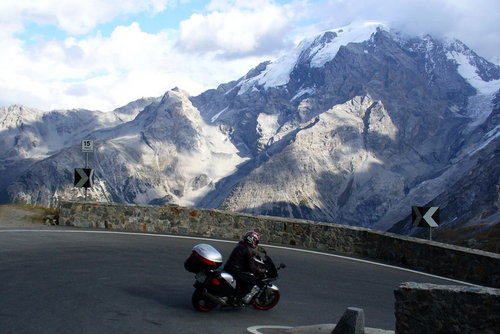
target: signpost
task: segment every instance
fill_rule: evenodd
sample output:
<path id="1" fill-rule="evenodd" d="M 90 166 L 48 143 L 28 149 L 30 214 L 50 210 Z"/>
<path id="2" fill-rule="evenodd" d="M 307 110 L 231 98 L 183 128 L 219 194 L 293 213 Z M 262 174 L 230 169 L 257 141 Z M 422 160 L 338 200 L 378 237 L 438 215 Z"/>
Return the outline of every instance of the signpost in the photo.
<path id="1" fill-rule="evenodd" d="M 438 227 L 439 223 L 439 207 L 424 207 L 412 206 L 412 218 L 413 226 L 418 227 L 429 227 L 429 240 L 432 240 L 432 228 Z"/>
<path id="2" fill-rule="evenodd" d="M 94 140 L 81 140 L 81 149 L 84 154 L 85 152 L 85 168 L 75 168 L 74 177 L 74 187 L 85 187 L 85 200 L 87 200 L 87 189 L 93 186 L 93 169 L 89 168 L 88 163 L 88 154 L 94 152 Z"/>
<path id="3" fill-rule="evenodd" d="M 94 141 L 92 140 L 82 140 L 81 143 L 81 149 L 84 154 L 85 152 L 86 160 L 85 168 L 88 168 L 88 153 L 93 153 L 94 149 Z"/>
<path id="4" fill-rule="evenodd" d="M 74 179 L 74 186 L 77 187 L 89 188 L 93 186 L 93 169 L 87 168 L 75 168 Z"/>
<path id="5" fill-rule="evenodd" d="M 92 153 L 94 150 L 94 144 L 93 140 L 82 140 L 81 142 L 82 152 L 87 153 Z"/>

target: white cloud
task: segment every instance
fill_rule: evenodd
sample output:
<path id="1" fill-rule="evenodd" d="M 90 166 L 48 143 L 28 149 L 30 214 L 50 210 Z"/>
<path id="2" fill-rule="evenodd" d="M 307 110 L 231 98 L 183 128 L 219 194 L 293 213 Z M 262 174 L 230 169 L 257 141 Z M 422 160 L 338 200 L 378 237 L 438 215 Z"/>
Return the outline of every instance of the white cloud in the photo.
<path id="1" fill-rule="evenodd" d="M 105 110 L 110 110 L 142 97 L 159 96 L 169 89 L 178 86 L 193 94 L 197 94 L 238 77 L 261 60 L 250 57 L 242 62 L 213 59 L 212 55 L 191 55 L 176 51 L 175 44 L 178 34 L 174 31 L 163 31 L 156 34 L 143 33 L 138 23 L 133 23 L 128 26 L 117 26 L 108 38 L 99 34 L 81 39 L 69 38 L 62 41 L 42 41 L 34 45 L 27 46 L 21 41 L 15 38 L 3 39 L 3 49 L 0 55 L 0 63 L 10 65 L 0 67 L 0 105 L 20 103 L 46 110 L 66 108 L 83 108 Z"/>
<path id="2" fill-rule="evenodd" d="M 0 67 L 0 105 L 20 103 L 46 110 L 65 108 L 81 108 L 111 110 L 143 96 L 158 96 L 177 85 L 194 95 L 244 75 L 250 68 L 269 58 L 267 43 L 283 46 L 283 37 L 290 26 L 290 14 L 283 8 L 264 1 L 248 3 L 253 6 L 264 4 L 262 8 L 252 9 L 246 4 L 236 8 L 228 8 L 227 12 L 214 13 L 201 17 L 201 23 L 197 27 L 208 32 L 222 27 L 216 37 L 218 45 L 216 49 L 207 48 L 201 53 L 195 53 L 179 47 L 179 31 L 166 30 L 153 34 L 142 31 L 138 22 L 116 27 L 109 36 L 102 36 L 100 33 L 57 40 L 40 39 L 28 44 L 12 35 L 24 20 L 56 24 L 70 32 L 79 33 L 94 28 L 99 22 L 108 20 L 122 12 L 138 10 L 139 1 L 108 1 L 105 5 L 99 1 L 89 0 L 86 4 L 54 1 L 39 2 L 36 6 L 11 8 L 11 15 L 25 16 L 17 21 L 11 31 L 0 35 L 1 45 L 0 64 L 10 64 Z M 161 10 L 168 2 L 160 0 L 143 2 L 153 10 Z M 243 59 L 227 58 L 238 53 L 246 55 Z M 204 38 L 195 41 L 191 46 L 198 49 Z M 266 57 L 259 55 L 258 49 L 267 53 Z M 210 29 L 203 25 L 208 22 Z M 96 13 L 95 17 L 86 13 Z M 60 8 L 55 8 L 57 4 L 61 4 Z M 230 19 L 223 25 L 225 19 Z M 54 14 L 47 14 L 53 10 Z"/>
<path id="3" fill-rule="evenodd" d="M 87 0 L 83 1 L 77 0 L 56 0 L 34 1 L 2 0 L 0 3 L 0 22 L 5 23 L 13 27 L 18 32 L 23 29 L 21 23 L 26 23 L 31 22 L 39 24 L 48 24 L 56 26 L 70 34 L 85 34 L 90 32 L 99 24 L 108 22 L 120 15 L 143 12 L 143 11 L 156 12 L 163 11 L 169 6 L 174 6 L 177 0 Z"/>
<path id="4" fill-rule="evenodd" d="M 353 21 L 367 20 L 382 21 L 386 22 L 392 26 L 412 34 L 430 34 L 437 37 L 451 37 L 459 39 L 486 58 L 498 57 L 500 41 L 500 0 L 479 0 L 475 1 L 465 0 L 353 0 L 346 1 L 342 0 L 322 0 L 318 5 L 311 8 L 322 29 L 326 29 L 347 24 Z"/>
<path id="5" fill-rule="evenodd" d="M 176 85 L 194 94 L 240 77 L 261 61 L 274 59 L 302 38 L 324 30 L 342 26 L 356 20 L 384 21 L 412 33 L 429 33 L 459 38 L 483 56 L 500 59 L 498 48 L 500 44 L 500 3 L 496 0 L 479 0 L 472 2 L 464 0 L 321 0 L 317 1 L 295 0 L 286 4 L 280 4 L 271 0 L 212 0 L 207 6 L 180 23 L 178 30 L 166 30 L 147 34 L 139 24 L 131 22 L 118 26 L 107 37 L 95 32 L 101 23 L 109 22 L 118 17 L 133 17 L 134 13 L 153 13 L 184 4 L 191 0 L 92 0 L 80 1 L 64 0 L 20 1 L 2 0 L 0 4 L 0 21 L 2 25 L 0 32 L 0 105 L 20 103 L 46 110 L 61 108 L 82 108 L 110 110 L 144 96 L 158 96 Z M 30 22 L 55 25 L 71 36 L 62 40 L 31 39 L 28 43 L 17 37 Z"/>
<path id="6" fill-rule="evenodd" d="M 152 35 L 143 33 L 138 25 L 134 23 L 127 27 L 117 27 L 108 39 L 98 35 L 80 40 L 69 38 L 63 41 L 40 42 L 34 45 L 27 46 L 15 38 L 3 39 L 3 49 L 0 55 L 0 63 L 10 65 L 0 67 L 0 98 L 2 103 L 21 103 L 49 109 L 62 107 L 67 108 L 81 107 L 110 109 L 118 103 L 125 103 L 142 93 L 148 96 L 161 93 L 148 73 L 158 73 L 161 69 L 161 52 L 156 45 L 163 45 L 164 35 Z M 136 87 L 136 93 L 129 96 L 124 96 L 130 93 L 130 87 Z M 147 77 L 148 81 L 137 80 Z M 148 87 L 151 91 L 145 91 Z"/>
<path id="7" fill-rule="evenodd" d="M 180 28 L 178 46 L 186 52 L 194 52 L 200 54 L 207 52 L 215 52 L 220 56 L 228 58 L 260 54 L 271 55 L 277 51 L 281 51 L 285 46 L 290 46 L 289 34 L 293 29 L 293 25 L 301 13 L 297 9 L 298 3 L 281 6 L 267 0 L 235 1 L 214 0 L 206 7 L 211 11 L 207 14 L 194 14 L 187 20 L 180 23 Z"/>

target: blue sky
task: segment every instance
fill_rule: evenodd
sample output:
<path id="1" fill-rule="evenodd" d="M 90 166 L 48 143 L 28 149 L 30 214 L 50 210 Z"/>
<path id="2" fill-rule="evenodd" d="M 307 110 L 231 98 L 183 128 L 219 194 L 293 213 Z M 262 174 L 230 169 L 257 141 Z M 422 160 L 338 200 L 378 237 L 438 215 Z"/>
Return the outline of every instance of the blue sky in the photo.
<path id="1" fill-rule="evenodd" d="M 109 36 L 117 26 L 126 26 L 133 22 L 137 22 L 141 25 L 141 30 L 148 33 L 157 33 L 162 30 L 167 29 L 177 29 L 180 21 L 187 20 L 193 14 L 202 11 L 204 6 L 208 4 L 208 1 L 200 0 L 193 0 L 162 11 L 147 10 L 138 12 L 126 13 L 119 14 L 110 18 L 102 23 L 96 23 L 91 30 L 85 31 L 78 33 L 72 33 L 59 26 L 53 21 L 45 23 L 38 22 L 28 19 L 24 24 L 24 29 L 17 34 L 17 37 L 28 41 L 34 37 L 40 35 L 49 40 L 62 40 L 68 37 L 75 36 L 81 38 L 94 35 L 99 32 L 105 36 Z"/>
<path id="2" fill-rule="evenodd" d="M 356 0 L 156 0 L 53 0 L 37 1 L 1 0 L 0 5 L 0 46 L 0 106 L 22 104 L 44 110 L 75 108 L 111 110 L 141 97 L 159 96 L 169 89 L 178 86 L 194 95 L 240 77 L 262 61 L 272 60 L 289 51 L 303 38 L 356 21 L 379 21 L 410 33 L 421 34 L 430 33 L 439 37 L 457 37 L 488 59 L 500 59 L 500 2 L 496 0 Z"/>

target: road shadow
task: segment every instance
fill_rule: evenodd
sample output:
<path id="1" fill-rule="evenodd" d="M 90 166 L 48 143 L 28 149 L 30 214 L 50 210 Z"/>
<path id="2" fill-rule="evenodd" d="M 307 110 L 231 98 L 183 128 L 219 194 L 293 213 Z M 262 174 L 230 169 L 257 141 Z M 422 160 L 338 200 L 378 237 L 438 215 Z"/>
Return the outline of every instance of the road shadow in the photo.
<path id="1" fill-rule="evenodd" d="M 188 291 L 181 290 L 170 287 L 163 285 L 154 285 L 145 287 L 143 286 L 131 286 L 120 288 L 125 292 L 130 295 L 136 297 L 151 300 L 165 307 L 173 307 L 180 309 L 191 310 L 192 308 L 190 301 L 191 295 Z"/>

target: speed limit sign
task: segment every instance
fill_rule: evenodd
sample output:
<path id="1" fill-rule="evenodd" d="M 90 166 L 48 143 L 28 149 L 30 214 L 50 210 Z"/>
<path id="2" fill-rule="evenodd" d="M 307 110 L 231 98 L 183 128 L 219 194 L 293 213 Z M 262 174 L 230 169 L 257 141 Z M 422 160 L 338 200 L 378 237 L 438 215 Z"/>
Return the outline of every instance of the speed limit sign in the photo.
<path id="1" fill-rule="evenodd" d="M 81 144 L 82 152 L 86 153 L 95 151 L 94 150 L 94 141 L 92 140 L 82 140 Z"/>

